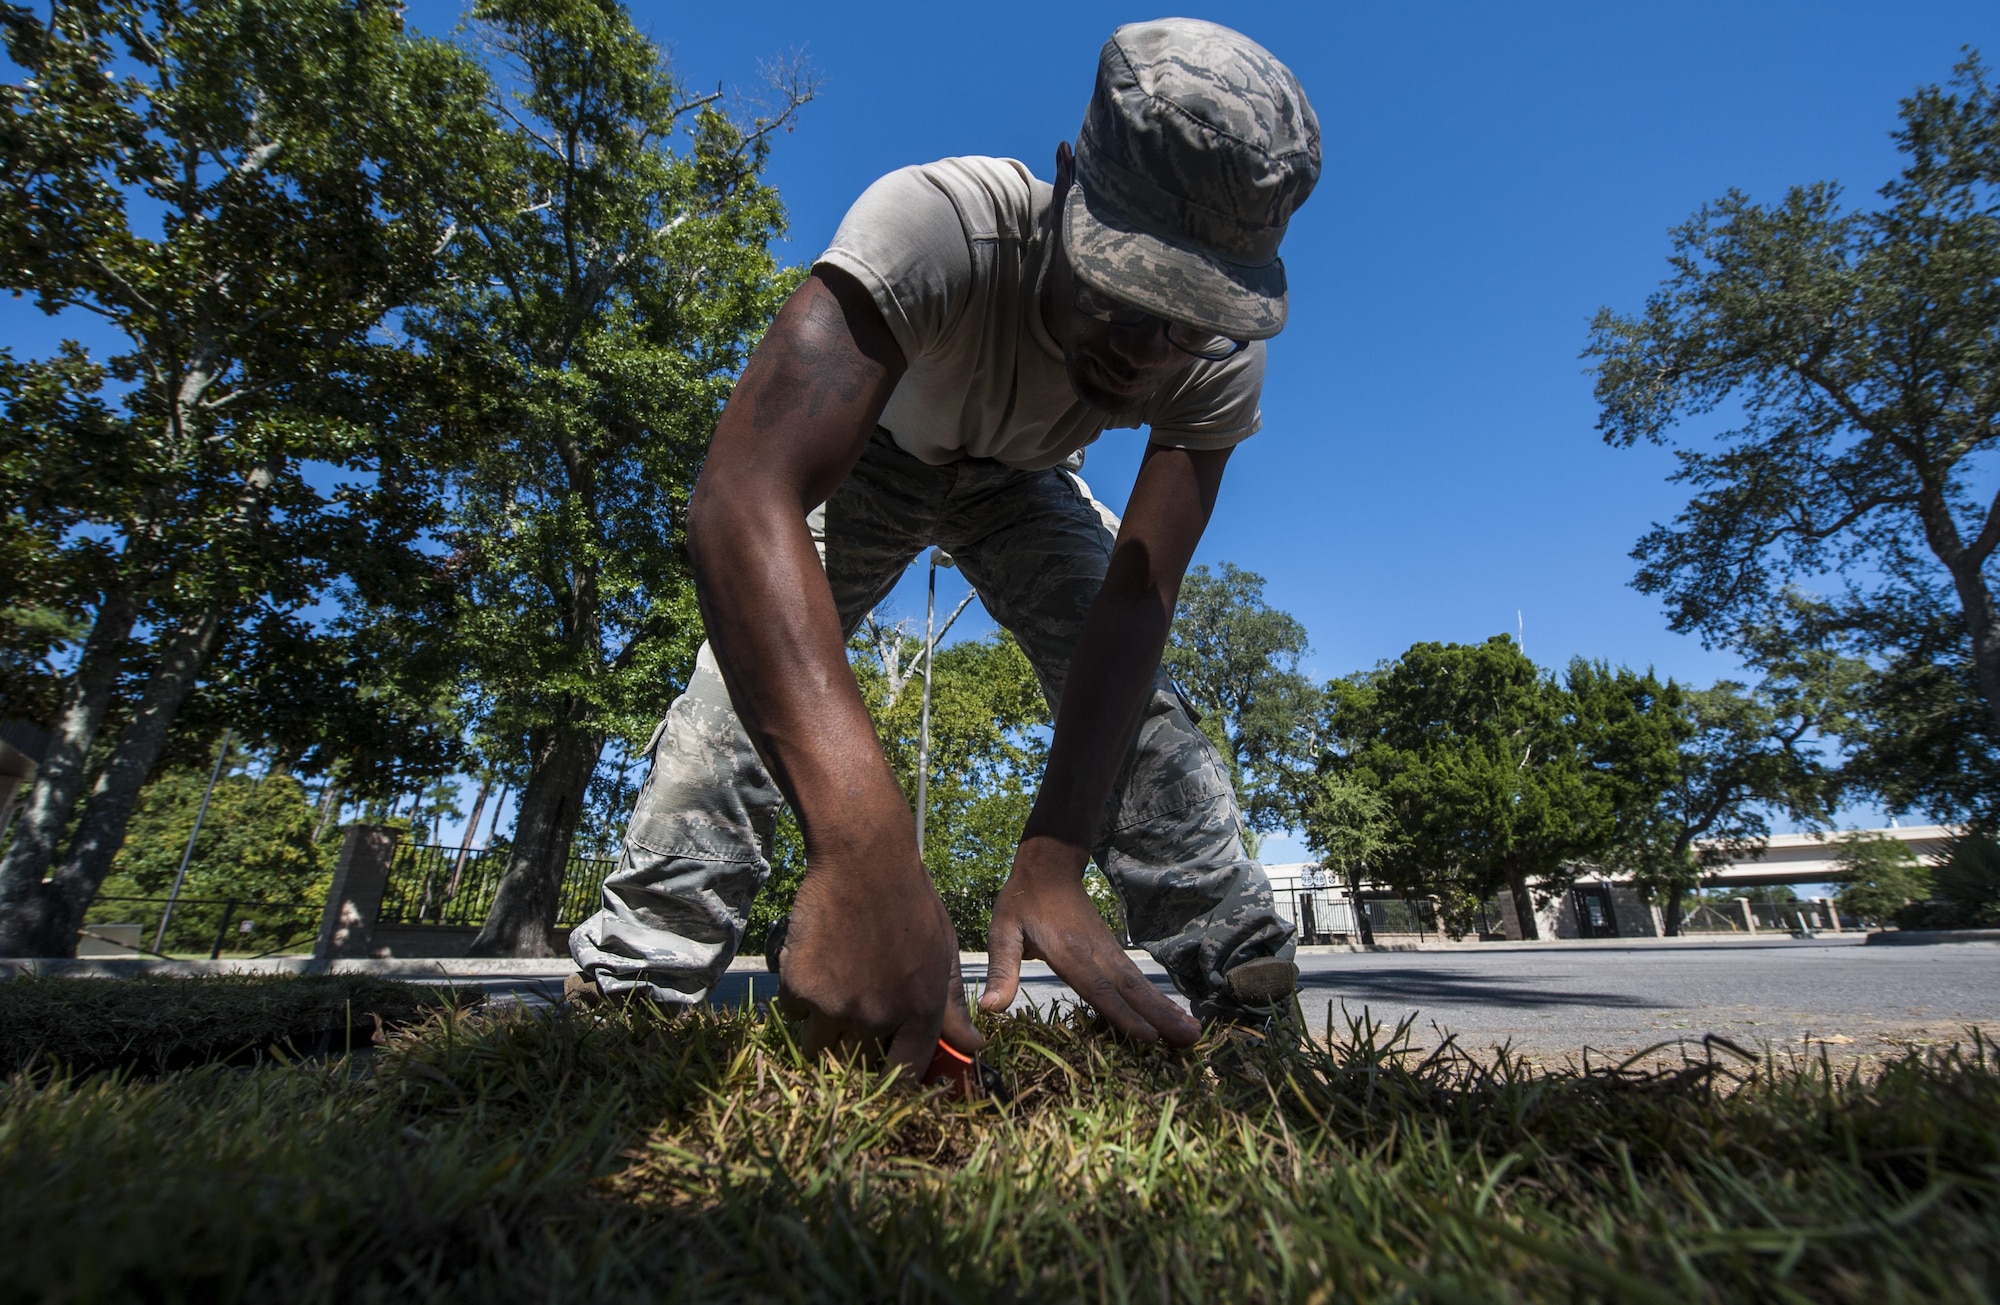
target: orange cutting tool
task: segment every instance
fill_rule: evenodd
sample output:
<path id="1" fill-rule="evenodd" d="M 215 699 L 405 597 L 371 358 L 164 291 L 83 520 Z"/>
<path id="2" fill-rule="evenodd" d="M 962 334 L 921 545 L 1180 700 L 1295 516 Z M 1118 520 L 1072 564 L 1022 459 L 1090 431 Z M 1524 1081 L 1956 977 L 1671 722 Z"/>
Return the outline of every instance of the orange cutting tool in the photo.
<path id="1" fill-rule="evenodd" d="M 1010 1103 L 1011 1097 L 1000 1074 L 991 1067 L 958 1051 L 940 1037 L 935 1055 L 921 1080 L 926 1086 L 943 1086 L 949 1095 L 960 1100 L 971 1101 L 985 1096 L 1004 1106 Z"/>

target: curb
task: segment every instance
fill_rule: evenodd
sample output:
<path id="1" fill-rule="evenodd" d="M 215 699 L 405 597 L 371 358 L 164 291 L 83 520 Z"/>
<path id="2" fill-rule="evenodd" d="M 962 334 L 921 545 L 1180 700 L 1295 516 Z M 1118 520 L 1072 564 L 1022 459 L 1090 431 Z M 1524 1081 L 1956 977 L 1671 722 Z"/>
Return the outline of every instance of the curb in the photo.
<path id="1" fill-rule="evenodd" d="M 514 977 L 559 982 L 576 970 L 570 957 L 472 959 L 407 957 L 320 959 L 304 956 L 210 960 L 174 960 L 137 956 L 101 958 L 0 958 L 0 981 L 19 977 L 86 978 L 195 977 L 201 976 L 361 974 L 416 981 Z M 1781 945 L 1807 941 L 1856 945 L 1864 939 L 1852 932 L 1806 940 L 1773 931 L 1756 935 L 1687 935 L 1677 938 L 1409 943 L 1307 945 L 1295 949 L 1300 956 L 1580 949 L 1642 949 L 1724 945 Z M 2000 930 L 1876 932 L 1865 936 L 1866 943 L 1899 945 L 2000 941 Z M 761 954 L 736 956 L 727 973 L 768 973 Z M 985 952 L 960 952 L 961 966 L 985 968 L 989 960 Z M 1125 954 L 1148 973 L 1158 968 L 1144 951 L 1128 950 Z"/>
<path id="2" fill-rule="evenodd" d="M 1871 932 L 1866 939 L 1867 945 L 1929 945 L 1986 942 L 2000 942 L 2000 929 L 1963 929 L 1959 930 L 1887 930 Z"/>
<path id="3" fill-rule="evenodd" d="M 430 979 L 487 976 L 545 977 L 559 981 L 576 968 L 568 958 L 514 958 L 471 960 L 459 958 L 397 958 L 318 960 L 308 957 L 283 957 L 229 960 L 169 960 L 146 958 L 0 959 L 0 979 L 21 977 L 82 978 L 194 977 L 198 976 L 363 974 L 389 978 Z"/>

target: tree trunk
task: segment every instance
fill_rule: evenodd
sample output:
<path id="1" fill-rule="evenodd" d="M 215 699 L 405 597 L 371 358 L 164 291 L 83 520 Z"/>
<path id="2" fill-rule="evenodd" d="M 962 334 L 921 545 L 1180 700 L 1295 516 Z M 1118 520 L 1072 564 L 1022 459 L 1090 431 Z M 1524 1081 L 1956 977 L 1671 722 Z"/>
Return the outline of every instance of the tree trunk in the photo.
<path id="1" fill-rule="evenodd" d="M 1997 736 L 2000 736 L 2000 619 L 1996 619 L 1993 600 L 1981 569 L 1976 566 L 1967 567 L 1962 564 L 1952 569 L 1954 584 L 1960 598 L 1964 616 L 1973 646 L 1975 675 L 1982 695 L 1985 699 Z"/>
<path id="2" fill-rule="evenodd" d="M 502 815 L 510 790 L 510 786 L 503 785 L 495 802 L 492 820 L 490 824 L 485 838 L 479 846 L 483 849 L 490 846 L 497 834 L 497 827 Z"/>
<path id="3" fill-rule="evenodd" d="M 1373 947 L 1374 943 L 1372 928 L 1365 905 L 1361 896 L 1361 878 L 1359 869 L 1350 869 L 1346 877 L 1350 896 L 1350 902 L 1356 925 L 1357 932 L 1361 945 Z"/>
<path id="4" fill-rule="evenodd" d="M 63 924 L 68 941 L 60 955 L 72 954 L 76 930 L 121 847 L 141 789 L 150 777 L 178 716 L 216 645 L 222 621 L 221 607 L 211 605 L 178 625 L 158 646 L 156 659 L 134 715 L 121 732 L 111 756 L 90 797 L 63 864 L 51 881 L 65 917 Z"/>
<path id="5" fill-rule="evenodd" d="M 1917 497 L 1916 510 L 1930 548 L 1951 577 L 1973 647 L 1975 677 L 1996 731 L 2000 734 L 2000 617 L 1996 616 L 1994 601 L 1985 579 L 1984 565 L 1992 553 L 1990 544 L 1969 550 L 1962 540 L 1941 480 L 1927 474 Z"/>
<path id="6" fill-rule="evenodd" d="M 513 845 L 490 912 L 467 954 L 473 957 L 542 957 L 555 955 L 552 934 L 559 905 L 559 892 L 585 793 L 602 751 L 604 736 L 591 725 L 567 720 L 556 727 L 554 739 L 536 760 L 518 803 Z"/>
<path id="7" fill-rule="evenodd" d="M 322 797 L 319 815 L 311 841 L 317 845 L 322 839 L 344 804 L 344 789 L 337 781 L 329 779 L 326 790 Z"/>
<path id="8" fill-rule="evenodd" d="M 65 932 L 65 918 L 54 890 L 43 882 L 55 860 L 58 841 L 71 820 L 86 777 L 89 755 L 122 669 L 122 652 L 138 613 L 138 603 L 129 592 L 113 591 L 100 608 L 68 684 L 35 783 L 4 859 L 0 859 L 0 955 L 11 957 L 68 956 L 74 947 L 74 931 Z"/>
<path id="9" fill-rule="evenodd" d="M 472 851 L 478 826 L 491 790 L 491 775 L 482 777 L 477 793 L 445 891 L 447 899 L 456 893 L 466 864 Z"/>
<path id="10" fill-rule="evenodd" d="M 1679 936 L 1682 919 L 1682 910 L 1683 894 L 1677 886 L 1668 890 L 1668 900 L 1663 912 L 1663 922 L 1664 936 L 1673 937 Z"/>
<path id="11" fill-rule="evenodd" d="M 1519 929 L 1523 940 L 1539 940 L 1539 931 L 1533 900 L 1527 881 L 1525 868 L 1518 859 L 1509 857 L 1506 867 L 1508 884 L 1512 896 Z"/>

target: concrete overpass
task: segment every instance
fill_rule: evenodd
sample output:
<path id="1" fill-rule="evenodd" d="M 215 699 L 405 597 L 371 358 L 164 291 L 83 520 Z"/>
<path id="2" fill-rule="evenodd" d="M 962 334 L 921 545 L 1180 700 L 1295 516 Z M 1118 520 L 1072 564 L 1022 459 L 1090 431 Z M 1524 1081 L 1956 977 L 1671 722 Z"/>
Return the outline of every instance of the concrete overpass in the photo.
<path id="1" fill-rule="evenodd" d="M 1762 857 L 1723 863 L 1701 881 L 1704 888 L 1720 888 L 1840 883 L 1845 877 L 1837 863 L 1840 840 L 1850 835 L 1845 830 L 1822 834 L 1785 834 L 1772 836 Z M 1955 831 L 1946 826 L 1924 825 L 1863 831 L 1905 843 L 1924 864 L 1937 864 Z"/>

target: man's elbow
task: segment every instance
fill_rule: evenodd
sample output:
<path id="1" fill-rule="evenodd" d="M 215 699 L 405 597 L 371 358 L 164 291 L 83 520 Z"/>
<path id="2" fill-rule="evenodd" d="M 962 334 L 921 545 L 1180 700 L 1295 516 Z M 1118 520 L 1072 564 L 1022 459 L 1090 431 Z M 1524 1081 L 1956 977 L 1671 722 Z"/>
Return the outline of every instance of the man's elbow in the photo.
<path id="1" fill-rule="evenodd" d="M 703 575 L 706 567 L 722 565 L 750 541 L 768 538 L 775 523 L 794 513 L 797 497 L 781 479 L 754 465 L 721 466 L 712 461 L 697 481 L 686 515 L 687 546 L 697 577 Z"/>
<path id="2" fill-rule="evenodd" d="M 703 575 L 707 567 L 727 555 L 732 493 L 724 478 L 706 470 L 698 481 L 690 500 L 686 518 L 686 541 L 690 560 L 697 577 Z"/>

